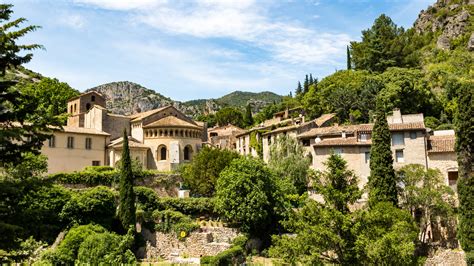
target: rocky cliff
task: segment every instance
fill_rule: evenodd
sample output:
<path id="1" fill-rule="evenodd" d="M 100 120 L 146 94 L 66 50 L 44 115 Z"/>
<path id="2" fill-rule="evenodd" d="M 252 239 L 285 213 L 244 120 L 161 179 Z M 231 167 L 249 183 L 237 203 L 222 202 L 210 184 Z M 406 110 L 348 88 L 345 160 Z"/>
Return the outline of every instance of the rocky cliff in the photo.
<path id="1" fill-rule="evenodd" d="M 437 36 L 436 45 L 438 48 L 445 49 L 449 49 L 456 43 L 463 43 L 469 51 L 474 51 L 474 0 L 438 0 L 436 3 L 426 9 L 421 11 L 418 18 L 415 22 L 414 27 L 417 33 L 423 33 L 432 32 Z"/>
<path id="2" fill-rule="evenodd" d="M 88 91 L 93 90 L 97 91 L 105 96 L 107 104 L 107 108 L 113 113 L 127 115 L 154 109 L 168 105 L 172 105 L 187 115 L 193 117 L 202 114 L 214 113 L 224 106 L 231 106 L 243 109 L 247 104 L 251 104 L 254 112 L 258 112 L 262 108 L 268 104 L 280 101 L 282 97 L 272 92 L 266 92 L 256 93 L 236 91 L 217 99 L 203 99 L 184 102 L 175 101 L 152 90 L 135 83 L 127 81 L 121 81 L 104 84 L 87 90 Z"/>

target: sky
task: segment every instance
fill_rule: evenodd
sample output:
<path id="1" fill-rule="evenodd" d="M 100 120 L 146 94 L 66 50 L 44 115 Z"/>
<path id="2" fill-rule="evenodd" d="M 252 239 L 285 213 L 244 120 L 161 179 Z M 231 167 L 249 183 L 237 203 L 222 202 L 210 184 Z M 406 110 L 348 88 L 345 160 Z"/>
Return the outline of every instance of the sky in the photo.
<path id="1" fill-rule="evenodd" d="M 14 4 L 12 18 L 26 17 L 29 24 L 39 25 L 43 28 L 24 37 L 20 42 L 42 44 L 46 49 L 34 51 L 34 58 L 26 67 L 45 76 L 56 78 L 81 91 L 102 84 L 115 81 L 133 81 L 172 99 L 181 101 L 205 98 L 217 98 L 236 90 L 259 92 L 270 91 L 286 96 L 296 88 L 298 80 L 304 80 L 305 74 L 311 73 L 319 79 L 346 67 L 346 46 L 352 41 L 359 41 L 362 30 L 369 28 L 380 14 L 385 13 L 398 25 L 407 28 L 412 26 L 420 11 L 433 4 L 433 0 L 195 0 L 8 0 L 5 2 Z"/>

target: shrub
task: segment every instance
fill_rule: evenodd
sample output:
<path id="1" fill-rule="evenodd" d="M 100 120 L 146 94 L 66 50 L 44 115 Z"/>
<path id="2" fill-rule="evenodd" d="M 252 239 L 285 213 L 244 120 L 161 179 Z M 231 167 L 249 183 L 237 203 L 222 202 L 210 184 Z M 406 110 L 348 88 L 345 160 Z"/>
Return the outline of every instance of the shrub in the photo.
<path id="1" fill-rule="evenodd" d="M 245 259 L 243 255 L 244 255 L 243 250 L 240 246 L 235 246 L 231 248 L 222 252 L 221 252 L 214 256 L 206 256 L 202 257 L 200 261 L 201 265 L 238 265 L 244 262 Z"/>
<path id="2" fill-rule="evenodd" d="M 49 178 L 53 181 L 62 184 L 81 184 L 94 186 L 99 185 L 105 185 L 109 186 L 113 184 L 117 177 L 117 171 L 81 171 L 83 172 L 62 173 L 58 173 L 50 175 Z"/>
<path id="3" fill-rule="evenodd" d="M 72 227 L 66 235 L 64 239 L 55 250 L 51 250 L 45 253 L 42 259 L 55 265 L 64 264 L 68 264 L 72 265 L 76 259 L 78 254 L 79 249 L 83 241 L 89 236 L 93 234 L 101 233 L 105 233 L 106 229 L 98 225 L 89 224 L 87 225 L 76 226 Z"/>
<path id="4" fill-rule="evenodd" d="M 158 209 L 163 210 L 175 210 L 188 215 L 211 215 L 211 216 L 215 214 L 214 207 L 215 202 L 214 198 L 174 198 L 168 197 L 170 198 L 158 198 Z"/>
<path id="5" fill-rule="evenodd" d="M 151 212 L 157 208 L 159 199 L 158 196 L 153 189 L 141 186 L 136 186 L 135 188 L 134 186 L 134 191 L 136 198 L 137 209 L 141 209 L 147 212 Z"/>
<path id="6" fill-rule="evenodd" d="M 165 210 L 163 211 L 154 211 L 152 217 L 157 222 L 155 225 L 155 230 L 166 233 L 175 232 L 179 238 L 183 238 L 189 235 L 193 231 L 201 227 L 189 217 L 185 215 L 180 212 L 171 210 Z M 181 236 L 181 232 L 185 231 L 185 236 Z"/>
<path id="7" fill-rule="evenodd" d="M 104 226 L 110 228 L 115 215 L 116 204 L 115 201 L 115 193 L 110 189 L 103 186 L 99 186 L 79 193 L 73 196 L 69 202 L 64 206 L 60 214 L 60 216 L 63 220 L 80 224 L 87 224 L 93 222 Z"/>

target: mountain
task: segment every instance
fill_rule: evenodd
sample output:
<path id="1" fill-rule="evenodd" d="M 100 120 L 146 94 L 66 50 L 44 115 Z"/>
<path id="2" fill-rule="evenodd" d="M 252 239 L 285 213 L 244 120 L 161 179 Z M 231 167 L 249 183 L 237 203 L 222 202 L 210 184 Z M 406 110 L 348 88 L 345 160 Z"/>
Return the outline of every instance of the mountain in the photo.
<path id="1" fill-rule="evenodd" d="M 158 93 L 155 91 L 144 87 L 136 83 L 124 81 L 114 82 L 101 85 L 88 89 L 87 91 L 95 90 L 104 95 L 106 99 L 108 109 L 113 113 L 127 115 L 146 111 L 168 105 L 172 105 L 184 113 L 189 116 L 195 117 L 201 114 L 214 113 L 224 106 L 230 106 L 244 109 L 247 104 L 251 104 L 254 112 L 258 112 L 262 108 L 268 104 L 281 101 L 282 96 L 276 94 L 271 92 L 263 92 L 257 93 L 236 91 L 216 99 L 201 99 L 184 102 L 175 101 Z"/>

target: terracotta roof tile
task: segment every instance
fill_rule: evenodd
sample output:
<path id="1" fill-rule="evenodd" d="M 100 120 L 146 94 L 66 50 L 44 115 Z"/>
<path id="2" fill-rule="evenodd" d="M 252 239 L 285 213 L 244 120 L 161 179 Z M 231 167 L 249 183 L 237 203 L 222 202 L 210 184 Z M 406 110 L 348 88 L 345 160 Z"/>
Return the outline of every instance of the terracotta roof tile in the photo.
<path id="1" fill-rule="evenodd" d="M 359 141 L 358 142 L 356 137 L 350 137 L 348 138 L 340 138 L 324 139 L 319 142 L 316 143 L 312 146 L 370 146 L 372 141 L 368 140 L 364 142 Z"/>
<path id="2" fill-rule="evenodd" d="M 171 105 L 170 105 L 156 109 L 150 110 L 145 112 L 133 114 L 129 116 L 132 120 L 132 122 L 134 122 L 142 120 L 144 118 L 159 112 L 162 111 L 167 108 L 171 107 Z"/>
<path id="3" fill-rule="evenodd" d="M 84 134 L 101 135 L 105 136 L 109 136 L 111 135 L 107 133 L 93 128 L 73 127 L 67 126 L 63 126 L 63 130 L 61 131 L 68 133 L 68 132 L 73 133 Z M 62 130 L 57 130 L 60 131 Z"/>
<path id="4" fill-rule="evenodd" d="M 172 126 L 179 127 L 186 127 L 191 128 L 202 129 L 202 127 L 197 125 L 170 115 L 170 116 L 165 117 L 158 120 L 143 127 L 143 128 L 158 127 L 168 127 Z"/>
<path id="5" fill-rule="evenodd" d="M 149 147 L 143 144 L 134 138 L 130 136 L 128 137 L 129 141 L 129 147 L 131 148 L 135 148 L 148 149 Z M 123 142 L 123 137 L 119 137 L 121 138 L 116 139 L 109 144 L 108 147 L 118 148 L 122 148 Z"/>
<path id="6" fill-rule="evenodd" d="M 455 150 L 455 136 L 451 136 L 447 135 L 445 136 L 430 136 L 430 138 L 428 141 L 428 152 L 432 153 L 441 152 L 454 152 Z"/>
<path id="7" fill-rule="evenodd" d="M 330 120 L 336 116 L 336 113 L 330 113 L 328 114 L 324 114 L 314 120 L 318 127 L 322 127 L 320 126 L 322 125 L 326 122 Z"/>

